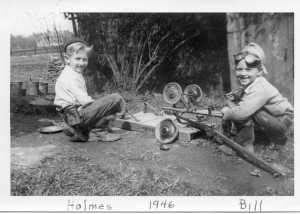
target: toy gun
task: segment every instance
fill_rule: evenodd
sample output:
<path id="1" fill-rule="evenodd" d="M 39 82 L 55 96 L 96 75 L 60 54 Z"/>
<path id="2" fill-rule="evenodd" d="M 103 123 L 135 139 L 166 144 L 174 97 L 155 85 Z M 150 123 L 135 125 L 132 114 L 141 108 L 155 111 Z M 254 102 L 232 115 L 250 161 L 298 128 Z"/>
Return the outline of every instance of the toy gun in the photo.
<path id="1" fill-rule="evenodd" d="M 165 86 L 163 93 L 163 96 L 166 102 L 173 105 L 174 108 L 163 107 L 164 110 L 169 112 L 174 115 L 179 123 L 188 125 L 207 133 L 216 138 L 217 141 L 221 141 L 227 145 L 233 148 L 239 152 L 248 159 L 257 164 L 274 175 L 275 176 L 279 175 L 284 176 L 285 174 L 258 157 L 254 154 L 245 149 L 245 148 L 215 129 L 214 125 L 207 123 L 207 119 L 215 117 L 222 117 L 221 113 L 214 112 L 214 108 L 210 106 L 206 109 L 196 109 L 202 106 L 198 103 L 200 102 L 202 95 L 202 91 L 200 87 L 196 85 L 190 85 L 186 87 L 183 93 L 181 87 L 176 83 L 170 83 Z M 169 143 L 168 139 L 175 139 L 174 137 L 175 133 L 179 134 L 178 133 L 177 127 L 172 120 L 163 120 L 161 124 L 158 125 L 155 131 L 156 137 L 158 141 L 162 143 L 167 142 Z M 185 102 L 184 105 L 187 108 L 176 108 L 176 104 L 180 102 Z M 195 116 L 192 120 L 190 115 Z"/>

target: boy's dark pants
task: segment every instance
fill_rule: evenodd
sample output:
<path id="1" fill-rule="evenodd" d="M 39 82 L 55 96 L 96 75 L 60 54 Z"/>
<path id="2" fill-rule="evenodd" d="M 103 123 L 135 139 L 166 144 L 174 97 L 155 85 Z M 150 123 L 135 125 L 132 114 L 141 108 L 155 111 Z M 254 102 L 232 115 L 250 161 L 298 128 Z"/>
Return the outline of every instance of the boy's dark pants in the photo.
<path id="1" fill-rule="evenodd" d="M 108 122 L 115 119 L 117 111 L 118 112 L 119 112 L 123 98 L 119 94 L 115 93 L 103 97 L 96 100 L 89 105 L 83 108 L 79 113 L 81 116 L 81 126 L 85 127 L 94 128 L 103 128 L 108 126 Z"/>
<path id="2" fill-rule="evenodd" d="M 263 110 L 259 110 L 249 119 L 245 121 L 233 121 L 236 127 L 236 141 L 241 145 L 245 146 L 249 146 L 253 145 L 255 138 L 255 134 L 259 133 L 261 138 L 260 140 L 266 141 L 268 142 L 258 142 L 261 143 L 265 143 L 267 144 L 272 142 L 278 144 L 285 144 L 287 140 L 286 132 L 292 124 L 293 120 L 291 116 L 287 115 L 279 116 L 280 117 L 275 117 Z M 232 121 L 223 121 L 223 129 L 228 129 Z"/>

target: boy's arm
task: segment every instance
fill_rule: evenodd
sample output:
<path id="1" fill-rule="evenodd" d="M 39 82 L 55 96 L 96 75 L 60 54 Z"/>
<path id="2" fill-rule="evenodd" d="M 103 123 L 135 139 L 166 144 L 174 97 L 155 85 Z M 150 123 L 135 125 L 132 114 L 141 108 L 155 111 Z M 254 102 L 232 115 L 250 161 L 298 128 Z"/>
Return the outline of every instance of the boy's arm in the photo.
<path id="1" fill-rule="evenodd" d="M 80 82 L 74 82 L 73 84 L 69 84 L 69 87 L 68 87 L 70 91 L 74 96 L 77 100 L 80 105 L 84 105 L 94 101 L 88 94 L 86 89 L 84 85 L 80 84 Z"/>
<path id="2" fill-rule="evenodd" d="M 240 121 L 245 120 L 251 117 L 255 112 L 261 108 L 267 103 L 268 99 L 266 92 L 262 92 L 258 93 L 257 91 L 251 91 L 253 92 L 249 92 L 249 94 L 245 95 L 237 105 L 237 106 L 231 109 L 230 109 L 224 113 L 223 119 L 226 120 Z"/>
<path id="3" fill-rule="evenodd" d="M 232 91 L 227 94 L 224 95 L 227 97 L 228 101 L 229 100 L 236 103 L 240 101 L 242 97 L 243 89 L 244 91 L 243 87 L 239 87 L 232 90 Z"/>

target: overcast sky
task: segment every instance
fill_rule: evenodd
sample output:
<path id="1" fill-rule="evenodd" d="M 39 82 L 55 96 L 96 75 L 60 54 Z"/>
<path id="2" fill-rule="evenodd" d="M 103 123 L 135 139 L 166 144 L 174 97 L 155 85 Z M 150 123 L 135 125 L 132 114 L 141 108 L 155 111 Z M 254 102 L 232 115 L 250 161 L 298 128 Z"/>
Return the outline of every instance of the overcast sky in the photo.
<path id="1" fill-rule="evenodd" d="M 54 24 L 56 24 L 57 28 L 63 30 L 68 30 L 72 32 L 73 32 L 72 24 L 70 20 L 64 18 L 64 17 L 63 13 L 30 13 L 26 12 L 22 13 L 23 12 L 19 13 L 15 13 L 12 17 L 11 15 L 10 33 L 13 35 L 19 35 L 28 36 L 34 33 L 45 32 L 46 32 L 48 28 L 51 32 L 53 29 Z"/>

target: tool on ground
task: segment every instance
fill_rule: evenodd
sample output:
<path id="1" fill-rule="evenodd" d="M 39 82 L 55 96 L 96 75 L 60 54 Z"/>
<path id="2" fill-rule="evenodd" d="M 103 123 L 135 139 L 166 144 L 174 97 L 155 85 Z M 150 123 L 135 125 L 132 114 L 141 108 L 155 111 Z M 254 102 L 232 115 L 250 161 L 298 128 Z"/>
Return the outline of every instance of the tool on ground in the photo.
<path id="1" fill-rule="evenodd" d="M 226 136 L 222 133 L 216 130 L 216 126 L 212 123 L 207 123 L 208 119 L 211 119 L 217 115 L 214 111 L 214 108 L 211 106 L 207 108 L 207 112 L 202 115 L 197 110 L 197 108 L 201 108 L 200 101 L 202 96 L 202 92 L 200 87 L 195 85 L 190 85 L 185 89 L 183 94 L 181 93 L 182 91 L 181 87 L 176 83 L 170 83 L 165 86 L 163 93 L 163 96 L 168 103 L 173 104 L 173 108 L 162 108 L 174 115 L 179 123 L 194 127 L 214 137 L 219 141 L 221 140 L 222 142 L 240 152 L 243 156 L 264 168 L 267 172 L 268 171 L 274 175 L 280 175 L 284 176 L 285 174 L 268 163 L 261 159 L 251 152 L 247 151 L 245 148 Z M 169 127 L 173 127 L 176 126 L 172 121 L 172 126 L 171 123 L 165 123 L 163 120 L 157 127 L 158 130 L 156 136 L 157 140 L 159 141 L 167 136 L 167 139 L 174 140 L 176 132 L 169 131 Z M 180 102 L 187 108 L 176 108 L 176 104 Z M 193 120 L 187 116 L 185 116 L 189 114 L 194 116 Z M 185 98 L 181 99 L 183 95 Z"/>
<path id="2" fill-rule="evenodd" d="M 63 127 L 57 126 L 48 126 L 46 127 L 42 127 L 37 130 L 41 133 L 49 134 L 54 133 L 61 132 L 63 131 Z"/>

